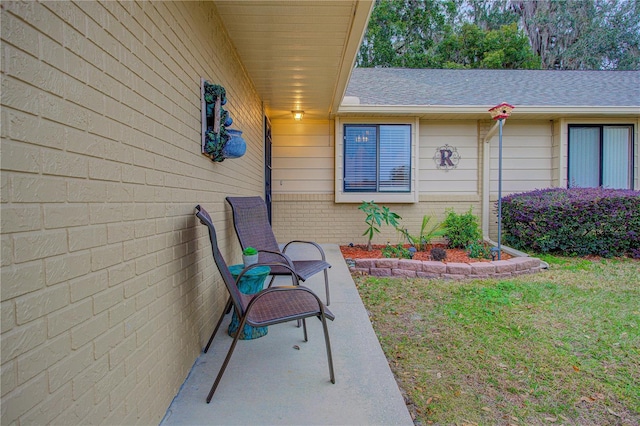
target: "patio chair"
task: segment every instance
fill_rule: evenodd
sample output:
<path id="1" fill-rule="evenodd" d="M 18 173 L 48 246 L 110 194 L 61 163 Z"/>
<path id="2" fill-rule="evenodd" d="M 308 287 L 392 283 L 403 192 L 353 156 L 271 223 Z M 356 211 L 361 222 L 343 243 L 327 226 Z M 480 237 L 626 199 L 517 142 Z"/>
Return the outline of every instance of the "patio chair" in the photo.
<path id="1" fill-rule="evenodd" d="M 195 207 L 195 216 L 208 228 L 214 260 L 228 291 L 230 296 L 204 352 L 206 353 L 229 307 L 233 305 L 239 319 L 239 326 L 229 350 L 207 397 L 206 402 L 210 402 L 228 364 L 245 324 L 255 327 L 263 327 L 301 319 L 304 332 L 304 341 L 308 340 L 305 318 L 316 317 L 322 322 L 331 383 L 335 383 L 333 364 L 327 324 L 327 319 L 334 320 L 335 316 L 327 309 L 319 298 L 308 288 L 302 285 L 269 287 L 251 295 L 241 293 L 236 284 L 247 271 L 264 264 L 255 264 L 243 269 L 235 282 L 227 265 L 218 248 L 216 233 L 211 218 L 204 208 L 199 205 Z M 267 264 L 271 267 L 278 266 L 287 269 L 288 265 L 276 264 Z M 297 275 L 291 271 L 292 280 L 297 284 Z"/>
<path id="2" fill-rule="evenodd" d="M 299 279 L 303 281 L 322 271 L 324 275 L 326 298 L 326 305 L 330 306 L 330 295 L 327 269 L 332 266 L 326 261 L 326 256 L 320 245 L 312 241 L 294 240 L 287 243 L 281 251 L 268 219 L 266 204 L 261 197 L 227 197 L 226 199 L 232 209 L 235 229 L 242 248 L 253 247 L 259 251 L 259 262 L 275 262 L 288 264 L 290 268 L 278 267 L 271 268 L 271 284 L 277 275 L 291 275 L 290 269 L 294 270 Z M 320 259 L 292 260 L 286 253 L 287 249 L 293 244 L 310 244 L 318 250 Z"/>

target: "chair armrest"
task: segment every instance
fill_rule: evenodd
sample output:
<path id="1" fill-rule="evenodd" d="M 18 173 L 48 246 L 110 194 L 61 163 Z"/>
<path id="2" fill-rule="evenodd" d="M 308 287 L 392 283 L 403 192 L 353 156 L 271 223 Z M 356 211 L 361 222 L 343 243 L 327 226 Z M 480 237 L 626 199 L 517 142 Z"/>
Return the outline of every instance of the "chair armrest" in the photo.
<path id="1" fill-rule="evenodd" d="M 283 259 L 284 259 L 284 262 L 275 262 L 278 263 L 283 263 L 289 266 L 289 269 L 294 269 L 294 264 L 291 258 L 282 252 L 273 251 L 269 250 L 258 250 L 259 253 L 267 253 L 279 256 Z"/>
<path id="2" fill-rule="evenodd" d="M 294 244 L 309 244 L 314 246 L 319 252 L 323 261 L 326 261 L 326 259 L 324 251 L 321 247 L 320 245 L 315 242 L 311 241 L 299 240 L 292 240 L 285 245 L 282 251 L 284 253 L 287 249 L 289 245 Z"/>
<path id="3" fill-rule="evenodd" d="M 264 266 L 279 266 L 288 269 L 292 272 L 291 276 L 292 278 L 292 282 L 294 286 L 299 286 L 299 277 L 295 272 L 292 267 L 284 263 L 274 262 L 270 263 L 258 263 L 250 265 L 242 270 L 238 276 L 236 280 L 236 285 L 239 283 L 241 278 L 249 271 L 257 267 Z"/>

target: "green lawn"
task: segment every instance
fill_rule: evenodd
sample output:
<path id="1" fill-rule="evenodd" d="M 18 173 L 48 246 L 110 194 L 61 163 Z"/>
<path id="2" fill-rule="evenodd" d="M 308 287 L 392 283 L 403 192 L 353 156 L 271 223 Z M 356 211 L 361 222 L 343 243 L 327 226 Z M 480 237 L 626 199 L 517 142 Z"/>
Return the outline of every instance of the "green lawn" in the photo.
<path id="1" fill-rule="evenodd" d="M 516 278 L 463 281 L 354 277 L 384 351 L 417 421 L 423 424 L 609 424 L 640 425 L 640 262 L 636 260 L 590 260 L 568 258 L 544 257 L 550 266 L 549 270 Z"/>

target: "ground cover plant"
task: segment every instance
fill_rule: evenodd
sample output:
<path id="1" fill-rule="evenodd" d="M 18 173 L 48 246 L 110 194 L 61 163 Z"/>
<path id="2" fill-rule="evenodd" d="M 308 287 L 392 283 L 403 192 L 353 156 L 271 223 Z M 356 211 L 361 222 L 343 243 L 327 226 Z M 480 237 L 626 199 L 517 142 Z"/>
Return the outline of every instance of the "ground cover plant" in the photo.
<path id="1" fill-rule="evenodd" d="M 385 278 L 362 276 L 354 277 L 376 332 L 417 424 L 558 424 L 639 425 L 640 419 L 640 262 L 632 259 L 610 259 L 596 260 L 543 256 L 549 267 L 548 271 L 506 279 L 455 281 Z"/>

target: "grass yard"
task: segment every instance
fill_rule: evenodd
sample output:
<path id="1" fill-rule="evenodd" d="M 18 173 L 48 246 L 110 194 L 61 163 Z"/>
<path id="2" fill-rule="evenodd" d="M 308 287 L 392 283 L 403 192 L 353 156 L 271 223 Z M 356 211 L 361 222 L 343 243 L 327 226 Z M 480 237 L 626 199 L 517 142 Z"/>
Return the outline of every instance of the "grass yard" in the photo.
<path id="1" fill-rule="evenodd" d="M 460 281 L 384 278 L 358 276 L 354 278 L 379 339 L 417 424 L 485 425 L 490 424 L 640 425 L 640 262 L 636 260 L 590 260 L 542 256 L 551 268 L 540 273 L 508 279 Z"/>

